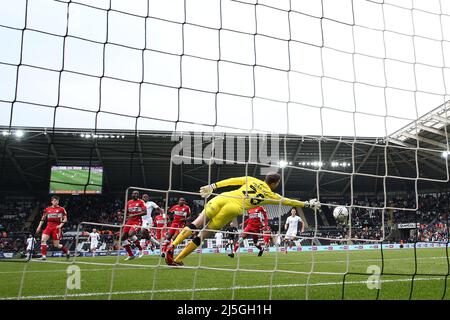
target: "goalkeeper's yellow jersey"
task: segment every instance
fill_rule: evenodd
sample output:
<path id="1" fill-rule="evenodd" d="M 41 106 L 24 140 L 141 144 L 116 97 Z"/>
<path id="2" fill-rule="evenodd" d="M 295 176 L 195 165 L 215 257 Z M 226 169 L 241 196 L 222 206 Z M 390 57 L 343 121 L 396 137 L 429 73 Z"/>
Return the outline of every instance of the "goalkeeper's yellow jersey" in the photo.
<path id="1" fill-rule="evenodd" d="M 279 204 L 280 202 L 285 205 L 300 207 L 304 207 L 304 202 L 292 199 L 286 198 L 272 191 L 266 182 L 250 176 L 246 176 L 240 177 L 226 179 L 215 183 L 217 189 L 228 186 L 242 186 L 238 189 L 233 191 L 222 193 L 223 196 L 228 196 L 238 202 L 243 203 L 243 208 L 246 210 L 266 204 Z"/>

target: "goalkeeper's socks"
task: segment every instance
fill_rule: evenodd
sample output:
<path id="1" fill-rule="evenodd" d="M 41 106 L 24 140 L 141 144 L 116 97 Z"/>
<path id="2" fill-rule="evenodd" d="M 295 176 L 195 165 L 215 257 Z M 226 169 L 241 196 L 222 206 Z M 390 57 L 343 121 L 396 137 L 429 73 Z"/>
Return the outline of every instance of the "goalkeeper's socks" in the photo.
<path id="1" fill-rule="evenodd" d="M 190 241 L 186 247 L 182 250 L 174 260 L 176 262 L 180 262 L 187 256 L 191 253 L 200 245 L 201 241 L 199 237 L 195 237 L 192 241 Z"/>
<path id="2" fill-rule="evenodd" d="M 183 228 L 183 229 L 176 238 L 173 242 L 172 244 L 175 248 L 177 246 L 187 238 L 192 235 L 193 231 L 189 226 L 187 226 Z"/>
<path id="3" fill-rule="evenodd" d="M 45 244 L 46 245 L 41 245 L 41 254 L 44 258 L 46 256 L 47 250 L 47 245 Z"/>

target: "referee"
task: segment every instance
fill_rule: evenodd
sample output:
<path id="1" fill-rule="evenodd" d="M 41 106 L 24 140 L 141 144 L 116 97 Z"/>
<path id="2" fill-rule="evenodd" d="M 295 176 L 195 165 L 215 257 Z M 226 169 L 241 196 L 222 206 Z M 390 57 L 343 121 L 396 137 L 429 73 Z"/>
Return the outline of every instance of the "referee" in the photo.
<path id="1" fill-rule="evenodd" d="M 233 223 L 234 222 L 230 222 L 229 226 L 225 227 L 223 231 L 227 232 L 226 236 L 227 240 L 227 243 L 225 247 L 225 251 L 227 250 L 228 246 L 230 246 L 232 251 L 235 242 L 238 236 L 237 232 L 238 232 L 237 226 L 236 228 Z"/>

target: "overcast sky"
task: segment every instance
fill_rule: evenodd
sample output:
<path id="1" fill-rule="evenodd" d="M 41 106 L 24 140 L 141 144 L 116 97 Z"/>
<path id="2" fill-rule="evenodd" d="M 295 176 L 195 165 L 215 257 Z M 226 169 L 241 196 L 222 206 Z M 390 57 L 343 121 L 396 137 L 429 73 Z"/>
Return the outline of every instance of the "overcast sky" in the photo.
<path id="1" fill-rule="evenodd" d="M 83 0 L 71 1 L 31 0 L 25 10 L 25 0 L 0 0 L 0 125 L 10 125 L 11 107 L 13 101 L 12 126 L 52 127 L 77 128 L 134 129 L 138 115 L 138 128 L 144 130 L 184 130 L 221 131 L 248 130 L 307 135 L 368 136 L 385 136 L 450 99 L 450 1 L 428 0 L 385 0 L 383 5 L 374 0 L 260 0 L 255 7 L 255 1 L 207 0 Z"/>

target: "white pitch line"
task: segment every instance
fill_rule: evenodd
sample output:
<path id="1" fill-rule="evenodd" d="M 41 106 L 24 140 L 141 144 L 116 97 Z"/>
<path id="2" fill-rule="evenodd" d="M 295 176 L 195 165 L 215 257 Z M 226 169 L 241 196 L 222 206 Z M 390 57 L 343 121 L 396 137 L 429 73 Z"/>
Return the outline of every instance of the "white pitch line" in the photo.
<path id="1" fill-rule="evenodd" d="M 84 264 L 88 265 L 111 266 L 124 266 L 148 268 L 154 268 L 159 266 L 155 265 L 139 264 L 118 262 L 118 264 L 112 263 L 106 263 L 83 261 L 77 260 L 76 262 L 66 261 L 42 261 L 33 259 L 32 261 L 42 263 L 65 264 Z M 385 263 L 390 261 L 425 260 L 447 260 L 447 257 L 443 256 L 441 257 L 420 257 L 416 258 L 412 257 L 396 258 L 384 258 Z M 350 260 L 350 263 L 361 262 L 382 262 L 381 256 L 380 258 L 368 259 L 356 259 Z M 289 262 L 279 263 L 279 265 L 303 265 L 310 264 L 312 261 L 299 261 L 297 262 Z M 347 263 L 347 260 L 332 260 L 328 261 L 321 261 L 315 263 L 317 264 L 328 264 L 343 263 Z M 221 266 L 234 266 L 231 264 L 222 264 L 218 265 L 212 264 L 208 264 L 208 267 Z M 246 264 L 246 266 L 252 266 L 271 265 L 269 264 L 260 264 Z M 185 266 L 185 267 L 190 268 L 192 267 Z M 162 265 L 158 267 L 166 266 Z M 191 268 L 197 268 L 196 266 Z"/>
<path id="2" fill-rule="evenodd" d="M 57 264 L 65 264 L 63 265 L 78 264 L 93 265 L 111 267 L 123 266 L 127 268 L 116 268 L 116 270 L 153 269 L 160 267 L 167 268 L 165 265 L 153 265 L 118 263 L 120 264 L 104 263 L 81 261 L 72 262 L 58 261 L 48 261 L 32 260 L 33 262 Z M 31 270 L 26 273 L 42 273 L 67 272 L 64 270 Z M 298 262 L 293 262 L 279 263 L 279 265 L 305 265 L 311 263 L 307 261 L 300 261 Z M 318 264 L 327 264 L 346 263 L 348 260 L 333 260 L 331 261 L 322 261 L 316 263 Z M 350 262 L 377 262 L 381 259 L 355 259 Z M 426 258 L 417 258 L 417 260 L 433 260 L 448 259 L 445 257 L 430 257 Z M 414 258 L 393 258 L 384 261 L 401 261 L 414 260 Z M 24 271 L 0 271 L 0 274 L 22 274 Z M 209 265 L 204 269 L 215 269 L 216 267 L 233 266 L 226 264 L 216 265 Z M 106 269 L 83 269 L 82 272 L 90 272 L 103 271 Z M 268 266 L 270 264 L 249 264 L 245 266 L 259 266 L 264 265 Z M 263 270 L 263 272 L 273 272 L 273 270 L 267 270 Z M 198 268 L 196 267 L 184 267 L 184 269 L 191 268 Z M 280 269 L 281 273 L 286 270 Z M 330 273 L 333 274 L 344 274 L 342 273 Z M 227 270 L 233 270 L 232 268 Z"/>
<path id="3" fill-rule="evenodd" d="M 66 269 L 54 269 L 52 270 L 30 270 L 32 271 L 27 270 L 26 272 L 27 274 L 32 273 L 58 273 L 56 272 L 66 273 Z M 107 269 L 101 268 L 95 268 L 90 269 L 82 269 L 82 272 L 98 272 L 103 271 L 103 272 Z M 146 268 L 140 267 L 136 267 L 132 268 L 128 267 L 126 268 L 116 268 L 116 270 L 141 270 Z M 7 271 L 3 272 L 0 272 L 0 274 L 21 274 L 24 272 L 22 271 Z"/>
<path id="4" fill-rule="evenodd" d="M 167 293 L 180 292 L 181 288 L 176 289 L 148 290 L 126 291 L 104 292 L 84 293 L 61 295 L 47 295 L 25 296 L 21 296 L 20 299 L 45 299 L 88 297 L 114 295 L 150 294 L 151 293 Z M 205 292 L 216 291 L 245 290 L 264 289 L 272 287 L 273 288 L 290 288 L 295 287 L 318 286 L 335 286 L 337 285 L 342 286 L 343 282 L 324 282 L 322 283 L 296 284 L 273 285 L 245 286 L 226 287 L 224 288 L 217 287 L 209 288 L 196 288 L 195 291 Z M 414 281 L 435 281 L 444 279 L 446 278 L 441 276 L 439 277 L 415 278 Z M 411 279 L 398 279 L 382 280 L 381 278 L 380 283 L 411 282 Z M 360 284 L 364 284 L 368 281 L 346 281 L 345 285 Z M 0 300 L 17 300 L 19 299 L 16 295 L 15 297 L 8 297 L 0 298 Z"/>

